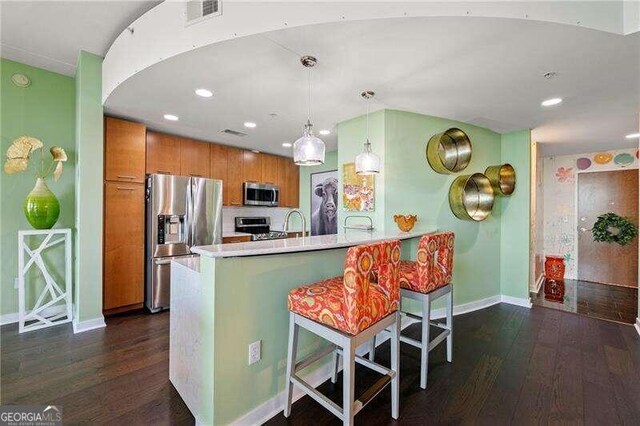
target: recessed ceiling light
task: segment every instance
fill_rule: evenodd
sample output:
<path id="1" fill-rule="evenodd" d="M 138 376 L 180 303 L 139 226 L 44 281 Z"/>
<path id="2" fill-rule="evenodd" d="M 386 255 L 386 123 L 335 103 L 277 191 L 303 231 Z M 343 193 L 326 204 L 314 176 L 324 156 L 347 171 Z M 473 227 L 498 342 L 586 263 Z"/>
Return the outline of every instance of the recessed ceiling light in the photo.
<path id="1" fill-rule="evenodd" d="M 164 119 L 171 121 L 178 121 L 179 119 L 179 117 L 175 115 L 171 114 L 164 114 Z"/>
<path id="2" fill-rule="evenodd" d="M 634 133 L 626 135 L 626 138 L 629 139 L 640 138 L 640 133 Z"/>
<path id="3" fill-rule="evenodd" d="M 542 102 L 541 105 L 546 107 L 547 106 L 551 106 L 559 104 L 563 101 L 562 100 L 561 98 L 551 98 L 553 99 L 549 99 Z"/>
<path id="4" fill-rule="evenodd" d="M 244 122 L 244 126 L 248 128 L 255 128 L 257 126 L 256 123 L 247 121 L 248 122 Z"/>
<path id="5" fill-rule="evenodd" d="M 331 133 L 330 130 L 329 130 L 324 129 L 319 131 L 319 134 L 325 136 L 330 134 Z"/>
<path id="6" fill-rule="evenodd" d="M 208 98 L 213 96 L 213 92 L 207 89 L 201 88 L 195 90 L 196 95 L 200 96 L 201 97 Z"/>
<path id="7" fill-rule="evenodd" d="M 288 148 L 292 147 L 292 144 L 287 142 L 283 143 L 282 144 L 283 147 Z"/>
<path id="8" fill-rule="evenodd" d="M 261 152 L 258 150 L 252 150 L 253 153 L 257 153 L 257 154 Z"/>

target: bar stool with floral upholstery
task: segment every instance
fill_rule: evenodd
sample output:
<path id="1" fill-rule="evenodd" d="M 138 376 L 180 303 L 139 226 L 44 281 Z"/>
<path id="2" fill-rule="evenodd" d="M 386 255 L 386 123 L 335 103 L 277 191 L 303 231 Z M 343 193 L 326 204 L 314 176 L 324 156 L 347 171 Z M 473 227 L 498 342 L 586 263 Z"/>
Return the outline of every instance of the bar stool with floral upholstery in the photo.
<path id="1" fill-rule="evenodd" d="M 454 244 L 454 232 L 442 232 L 423 236 L 419 242 L 416 261 L 400 261 L 400 275 L 401 297 L 413 299 L 421 303 L 422 317 L 405 312 L 401 314 L 421 321 L 421 342 L 406 336 L 399 337 L 401 341 L 421 349 L 421 367 L 420 384 L 421 388 L 426 389 L 427 383 L 429 352 L 446 339 L 447 343 L 447 361 L 452 362 L 452 346 L 453 342 L 452 327 L 453 300 L 452 283 Z M 431 308 L 431 302 L 443 296 L 447 296 L 445 311 L 446 320 L 444 324 L 430 320 Z M 445 330 L 432 340 L 430 338 L 430 325 Z M 374 361 L 375 351 L 370 351 L 369 360 Z M 370 347 L 375 348 L 375 335 Z"/>
<path id="2" fill-rule="evenodd" d="M 398 311 L 400 296 L 399 278 L 400 242 L 395 240 L 348 248 L 345 261 L 344 275 L 294 289 L 287 295 L 290 314 L 288 353 L 285 390 L 288 399 L 283 414 L 288 417 L 291 410 L 293 387 L 295 385 L 342 420 L 345 425 L 352 425 L 355 414 L 359 411 L 387 385 L 391 383 L 392 417 L 397 420 L 399 413 L 399 351 L 400 323 Z M 304 368 L 332 352 L 336 363 L 338 354 L 343 355 L 343 407 L 339 406 L 301 379 L 297 374 Z M 387 328 L 391 330 L 391 368 L 385 367 L 356 354 L 357 347 L 364 343 L 369 343 L 375 334 Z M 300 361 L 296 359 L 298 333 L 300 326 L 333 343 L 329 347 Z M 382 377 L 358 398 L 354 396 L 355 361 L 380 373 Z"/>

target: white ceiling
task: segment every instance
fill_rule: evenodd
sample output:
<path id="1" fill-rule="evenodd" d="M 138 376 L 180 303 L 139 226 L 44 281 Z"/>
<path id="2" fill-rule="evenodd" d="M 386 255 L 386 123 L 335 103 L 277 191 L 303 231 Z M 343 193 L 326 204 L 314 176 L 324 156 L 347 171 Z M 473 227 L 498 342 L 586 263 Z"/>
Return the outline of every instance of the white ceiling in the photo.
<path id="1" fill-rule="evenodd" d="M 323 137 L 330 150 L 336 148 L 335 123 L 364 113 L 365 107 L 358 94 L 366 88 L 377 93 L 372 109 L 391 108 L 450 118 L 483 126 L 502 132 L 532 127 L 534 140 L 545 144 L 544 153 L 550 155 L 637 146 L 637 141 L 628 140 L 623 136 L 637 130 L 640 104 L 640 33 L 624 36 L 558 24 L 488 18 L 406 18 L 317 25 L 283 30 L 211 45 L 182 54 L 154 65 L 121 84 L 105 102 L 108 113 L 144 121 L 153 128 L 182 135 L 276 153 L 290 153 L 280 143 L 298 138 L 306 118 L 306 73 L 298 62 L 299 55 L 314 54 L 320 61 L 314 72 L 312 121 L 317 129 L 333 129 L 332 136 Z M 539 106 L 542 100 L 557 96 L 564 98 L 562 105 L 546 109 Z M 192 91 L 201 86 L 215 91 L 213 99 L 197 98 Z M 231 137 L 220 133 L 225 127 L 250 133 L 246 138 Z M 168 122 L 162 119 L 164 113 L 178 114 L 180 122 Z M 243 121 L 256 121 L 257 129 L 244 129 Z M 557 72 L 557 78 L 548 81 L 542 75 L 549 71 Z"/>
<path id="2" fill-rule="evenodd" d="M 40 1 L 12 1 L 0 0 L 0 55 L 5 58 L 68 75 L 75 75 L 76 63 L 79 49 L 103 56 L 116 37 L 134 20 L 160 2 L 160 1 Z"/>

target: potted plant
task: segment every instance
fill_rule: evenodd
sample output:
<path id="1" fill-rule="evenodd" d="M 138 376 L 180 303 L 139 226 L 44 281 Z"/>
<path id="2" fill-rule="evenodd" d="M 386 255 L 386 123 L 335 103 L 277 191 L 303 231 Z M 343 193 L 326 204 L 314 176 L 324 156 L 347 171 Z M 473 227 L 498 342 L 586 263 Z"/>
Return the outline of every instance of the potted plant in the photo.
<path id="1" fill-rule="evenodd" d="M 3 168 L 6 174 L 14 174 L 26 171 L 35 153 L 40 152 L 39 162 L 36 159 L 36 182 L 34 187 L 24 200 L 23 209 L 28 222 L 36 229 L 49 229 L 53 227 L 58 219 L 60 211 L 59 201 L 46 184 L 46 179 L 52 175 L 56 182 L 63 172 L 63 163 L 67 161 L 67 156 L 63 148 L 55 146 L 50 149 L 52 158 L 51 162 L 45 161 L 44 147 L 42 142 L 34 137 L 23 136 L 14 140 L 6 153 L 7 158 Z"/>

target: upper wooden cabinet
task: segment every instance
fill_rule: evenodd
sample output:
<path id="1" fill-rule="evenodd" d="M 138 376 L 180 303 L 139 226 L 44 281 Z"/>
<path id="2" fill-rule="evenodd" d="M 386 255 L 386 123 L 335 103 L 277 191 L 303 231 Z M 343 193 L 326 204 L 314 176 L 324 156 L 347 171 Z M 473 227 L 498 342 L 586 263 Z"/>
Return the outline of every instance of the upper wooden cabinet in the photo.
<path id="1" fill-rule="evenodd" d="M 279 185 L 278 170 L 280 165 L 279 161 L 279 157 L 272 155 L 265 154 L 261 154 L 261 182 L 264 183 Z"/>
<path id="2" fill-rule="evenodd" d="M 104 143 L 105 147 L 104 166 L 104 179 L 108 181 L 114 181 L 144 183 L 145 177 L 145 160 L 146 144 L 145 139 L 146 129 L 144 124 L 137 123 L 110 117 L 105 117 L 104 130 Z"/>
<path id="3" fill-rule="evenodd" d="M 228 181 L 225 189 L 224 187 L 222 191 L 228 193 L 228 205 L 235 206 L 243 206 L 243 192 L 244 168 L 248 166 L 243 162 L 244 155 L 244 151 L 240 149 L 236 148 L 227 147 L 228 173 L 227 172 Z"/>
<path id="4" fill-rule="evenodd" d="M 229 190 L 228 167 L 228 148 L 222 145 L 210 144 L 210 177 L 213 179 L 218 179 L 223 181 L 223 205 L 229 205 Z"/>
<path id="5" fill-rule="evenodd" d="M 158 173 L 176 175 L 181 175 L 181 142 L 179 138 L 166 134 L 148 131 L 147 133 L 146 170 L 148 174 Z"/>
<path id="6" fill-rule="evenodd" d="M 209 177 L 211 172 L 210 167 L 210 144 L 205 142 L 201 142 L 183 138 L 180 138 L 180 175 L 184 176 Z"/>
<path id="7" fill-rule="evenodd" d="M 243 180 L 246 181 L 257 182 L 261 182 L 262 178 L 262 157 L 260 153 L 256 153 L 252 151 L 245 150 L 243 153 Z"/>
<path id="8" fill-rule="evenodd" d="M 280 188 L 280 201 L 279 205 L 282 207 L 299 207 L 299 167 L 290 158 L 280 157 L 278 160 L 278 169 L 277 173 L 278 177 L 277 181 Z"/>

